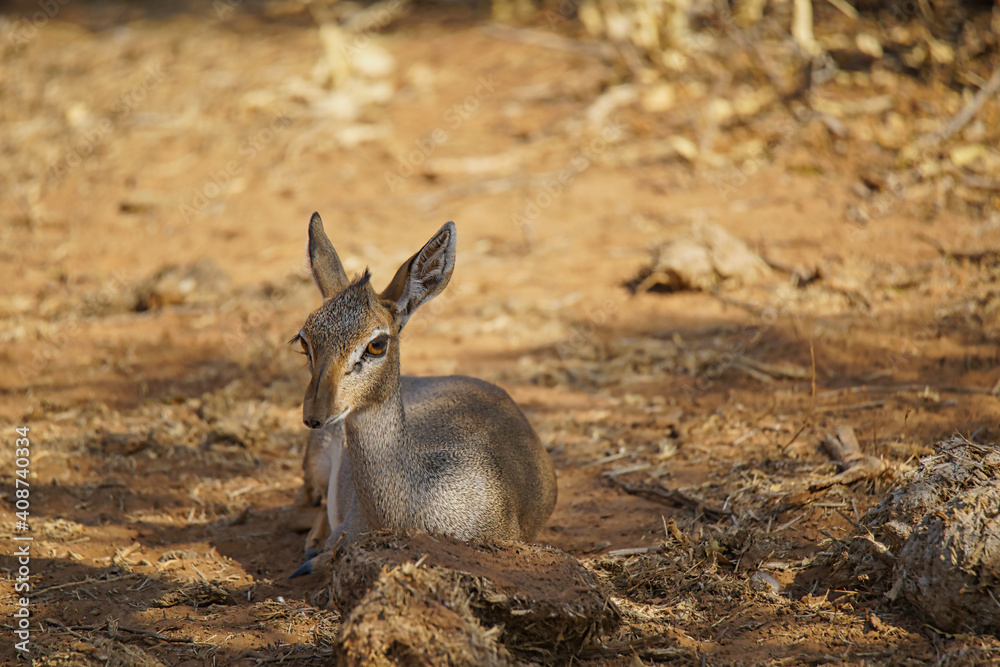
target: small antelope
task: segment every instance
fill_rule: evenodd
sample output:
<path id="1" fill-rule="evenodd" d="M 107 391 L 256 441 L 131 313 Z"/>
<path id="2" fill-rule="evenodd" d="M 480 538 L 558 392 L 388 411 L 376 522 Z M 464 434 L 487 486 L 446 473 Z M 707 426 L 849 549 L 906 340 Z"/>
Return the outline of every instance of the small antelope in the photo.
<path id="1" fill-rule="evenodd" d="M 323 305 L 311 314 L 293 340 L 308 357 L 311 379 L 304 397 L 303 422 L 314 431 L 306 455 L 306 497 L 312 496 L 324 477 L 328 480 L 327 505 L 330 534 L 325 547 L 332 548 L 341 537 L 349 543 L 366 531 L 380 529 L 413 530 L 447 534 L 461 539 L 492 538 L 527 541 L 533 538 L 551 515 L 558 490 L 551 460 L 523 413 L 505 391 L 482 380 L 462 376 L 416 377 L 400 376 L 400 333 L 415 310 L 445 290 L 455 268 L 456 230 L 452 221 L 445 224 L 421 249 L 400 267 L 389 284 L 380 294 L 371 285 L 369 272 L 350 282 L 317 213 L 310 219 L 308 250 L 313 276 L 323 297 Z M 307 544 L 307 558 L 314 555 L 309 548 L 326 526 L 316 525 Z M 311 559 L 292 576 L 311 572 Z"/>

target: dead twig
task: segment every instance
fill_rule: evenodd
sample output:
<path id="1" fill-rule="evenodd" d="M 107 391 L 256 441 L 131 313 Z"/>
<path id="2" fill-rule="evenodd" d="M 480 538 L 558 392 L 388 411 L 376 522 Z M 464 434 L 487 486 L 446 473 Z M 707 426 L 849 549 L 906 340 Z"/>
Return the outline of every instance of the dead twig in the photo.
<path id="1" fill-rule="evenodd" d="M 667 635 L 655 635 L 630 641 L 585 649 L 579 653 L 578 658 L 585 660 L 614 657 L 618 655 L 635 654 L 642 658 L 657 659 L 664 660 L 678 658 L 692 659 L 694 655 L 692 650 L 680 648 L 669 648 L 656 645 L 671 641 L 671 637 Z"/>
<path id="2" fill-rule="evenodd" d="M 262 655 L 257 651 L 246 651 L 238 656 L 240 658 L 247 658 L 253 660 L 258 664 L 275 663 L 281 663 L 292 660 L 325 659 L 329 659 L 332 655 L 332 650 L 320 650 L 296 653 L 294 649 L 283 653 L 279 652 L 271 656 Z"/>
<path id="3" fill-rule="evenodd" d="M 952 386 L 931 387 L 927 385 L 910 384 L 912 385 L 897 385 L 893 387 L 886 387 L 886 389 L 892 389 L 900 391 L 919 391 L 923 392 L 929 390 L 936 393 L 978 394 L 993 395 L 997 395 L 999 385 L 993 388 Z"/>
<path id="4" fill-rule="evenodd" d="M 948 250 L 940 243 L 935 239 L 925 234 L 919 233 L 914 237 L 926 243 L 935 249 L 941 257 L 956 262 L 969 262 L 980 266 L 987 265 L 993 265 L 1000 261 L 1000 250 L 992 250 L 969 252 L 963 252 Z"/>
<path id="5" fill-rule="evenodd" d="M 192 639 L 185 637 L 174 638 L 150 631 L 120 626 L 118 626 L 117 630 L 145 637 L 153 638 L 162 641 L 172 643 L 193 643 Z"/>
<path id="6" fill-rule="evenodd" d="M 491 24 L 481 28 L 484 33 L 493 38 L 516 42 L 556 51 L 579 54 L 595 57 L 608 61 L 612 61 L 619 55 L 618 51 L 613 45 L 602 42 L 585 42 L 561 36 L 545 31 L 510 27 L 497 24 Z"/>
<path id="7" fill-rule="evenodd" d="M 832 5 L 839 10 L 846 16 L 852 20 L 857 20 L 859 16 L 858 11 L 849 3 L 845 0 L 828 0 Z"/>
<path id="8" fill-rule="evenodd" d="M 799 436 L 811 423 L 814 411 L 816 392 L 816 369 L 814 343 L 810 338 L 811 376 L 811 387 L 810 400 L 806 417 L 801 426 L 796 432 L 782 448 L 782 451 L 786 451 L 797 439 Z"/>
<path id="9" fill-rule="evenodd" d="M 845 425 L 836 428 L 836 435 L 827 434 L 822 444 L 831 457 L 842 466 L 842 472 L 826 479 L 811 484 L 809 488 L 813 491 L 826 488 L 838 484 L 847 485 L 859 480 L 875 478 L 883 474 L 889 467 L 886 462 L 878 458 L 866 455 L 862 452 L 852 427 Z"/>
<path id="10" fill-rule="evenodd" d="M 644 555 L 652 553 L 658 553 L 662 550 L 661 546 L 657 545 L 655 546 L 618 549 L 607 552 L 607 555 L 614 558 L 626 557 L 636 555 Z"/>
<path id="11" fill-rule="evenodd" d="M 761 306 L 751 303 L 737 300 L 724 295 L 716 288 L 706 292 L 717 299 L 720 303 L 747 311 L 755 317 L 763 319 L 766 318 L 774 318 L 774 316 L 783 314 L 783 311 L 775 313 L 773 309 L 767 306 Z"/>
<path id="12" fill-rule="evenodd" d="M 810 371 L 799 366 L 786 362 L 774 364 L 763 362 L 743 355 L 735 361 L 733 365 L 755 377 L 759 375 L 772 379 L 802 379 L 810 377 Z"/>
<path id="13" fill-rule="evenodd" d="M 664 503 L 703 514 L 709 520 L 715 522 L 732 515 L 732 512 L 708 505 L 702 500 L 675 489 L 667 489 L 660 486 L 646 486 L 634 485 L 624 481 L 613 475 L 604 475 L 605 479 L 611 484 L 632 495 L 636 495 L 657 502 Z"/>
<path id="14" fill-rule="evenodd" d="M 757 38 L 748 35 L 733 22 L 725 22 L 726 34 L 757 63 L 769 80 L 772 86 L 785 102 L 789 102 L 800 97 L 807 92 L 811 83 L 811 77 L 807 74 L 811 67 L 810 59 L 804 59 L 802 64 L 807 72 L 806 76 L 800 76 L 790 91 L 780 73 L 779 66 L 759 47 Z"/>
<path id="15" fill-rule="evenodd" d="M 827 390 L 820 396 L 821 400 L 838 394 L 849 393 L 873 393 L 918 391 L 922 392 L 926 390 L 939 394 L 944 393 L 967 394 L 1000 395 L 1000 381 L 991 388 L 982 387 L 942 386 L 933 386 L 922 384 L 864 385 Z"/>
<path id="16" fill-rule="evenodd" d="M 760 254 L 761 258 L 771 269 L 788 275 L 792 277 L 795 286 L 801 288 L 823 279 L 822 267 L 816 265 L 811 270 L 802 265 L 790 266 L 772 259 L 761 252 Z"/>
<path id="17" fill-rule="evenodd" d="M 81 586 L 91 584 L 110 583 L 144 576 L 139 573 L 130 573 L 121 576 L 105 579 L 96 579 L 88 577 L 83 580 L 73 581 L 51 586 L 34 591 L 33 594 L 36 597 L 51 591 L 76 586 Z"/>
<path id="18" fill-rule="evenodd" d="M 849 406 L 830 406 L 822 408 L 818 411 L 821 413 L 848 412 L 864 410 L 882 407 L 889 401 L 885 400 L 877 400 Z"/>
<path id="19" fill-rule="evenodd" d="M 940 132 L 928 136 L 921 142 L 928 148 L 936 146 L 947 140 L 966 125 L 969 121 L 973 119 L 983 106 L 990 96 L 1000 90 L 1000 64 L 994 70 L 991 76 L 970 102 L 963 107 L 945 126 Z"/>
<path id="20" fill-rule="evenodd" d="M 155 632 L 117 625 L 115 629 L 119 632 L 125 632 L 145 637 L 153 638 L 162 641 L 172 643 L 193 643 L 192 639 L 184 637 L 179 638 L 169 637 Z M 80 638 L 84 638 L 76 631 L 81 631 L 88 632 L 107 628 L 109 624 L 103 623 L 88 626 L 66 625 L 54 619 L 46 618 L 46 623 L 63 629 Z"/>
<path id="21" fill-rule="evenodd" d="M 832 458 L 846 468 L 851 466 L 854 462 L 865 458 L 852 427 L 844 425 L 836 428 L 836 436 L 828 434 L 823 443 L 824 447 Z"/>

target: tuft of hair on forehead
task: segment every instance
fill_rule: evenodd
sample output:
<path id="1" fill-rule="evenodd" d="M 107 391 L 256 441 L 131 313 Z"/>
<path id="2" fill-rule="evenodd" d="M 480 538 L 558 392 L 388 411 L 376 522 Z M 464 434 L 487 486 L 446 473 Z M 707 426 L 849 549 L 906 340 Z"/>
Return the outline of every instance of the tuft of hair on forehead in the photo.
<path id="1" fill-rule="evenodd" d="M 374 290 L 370 287 L 371 279 L 371 272 L 367 267 L 364 272 L 358 276 L 344 289 L 339 293 L 326 301 L 320 310 L 339 310 L 344 304 L 348 304 L 356 308 L 360 308 L 364 303 L 369 303 Z"/>
<path id="2" fill-rule="evenodd" d="M 366 267 L 362 275 L 361 275 L 353 281 L 349 287 L 362 287 L 370 283 L 371 279 L 371 273 L 370 268 Z"/>
<path id="3" fill-rule="evenodd" d="M 367 318 L 374 310 L 383 310 L 384 306 L 378 301 L 378 296 L 370 286 L 371 274 L 367 268 L 361 275 L 357 277 L 344 289 L 324 302 L 322 306 L 309 315 L 303 328 L 308 334 L 313 346 L 333 345 L 342 351 L 350 350 L 356 342 L 358 336 L 365 334 L 371 325 L 371 320 Z"/>
<path id="4" fill-rule="evenodd" d="M 370 269 L 366 267 L 365 271 L 361 274 L 357 276 L 342 290 L 324 303 L 324 307 L 334 302 L 350 302 L 356 304 L 367 300 L 367 296 L 371 282 L 371 274 Z"/>

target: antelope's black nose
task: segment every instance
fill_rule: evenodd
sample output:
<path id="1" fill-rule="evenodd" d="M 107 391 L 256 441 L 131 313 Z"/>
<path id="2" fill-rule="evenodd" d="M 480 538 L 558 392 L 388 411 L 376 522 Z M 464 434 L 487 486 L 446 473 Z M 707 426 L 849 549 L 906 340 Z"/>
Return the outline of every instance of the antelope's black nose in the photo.
<path id="1" fill-rule="evenodd" d="M 319 420 L 311 419 L 303 419 L 304 423 L 308 428 L 312 429 L 316 429 L 321 428 L 322 424 Z"/>

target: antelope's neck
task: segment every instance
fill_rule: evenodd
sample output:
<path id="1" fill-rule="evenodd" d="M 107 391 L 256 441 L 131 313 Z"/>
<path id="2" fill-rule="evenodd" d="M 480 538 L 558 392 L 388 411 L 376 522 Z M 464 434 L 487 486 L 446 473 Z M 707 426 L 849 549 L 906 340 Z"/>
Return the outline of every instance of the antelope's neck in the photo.
<path id="1" fill-rule="evenodd" d="M 414 480 L 418 477 L 417 462 L 406 429 L 406 420 L 402 400 L 401 390 L 398 385 L 388 401 L 363 413 L 350 413 L 345 421 L 346 439 L 355 490 L 361 507 L 372 529 L 414 529 L 415 488 Z"/>

